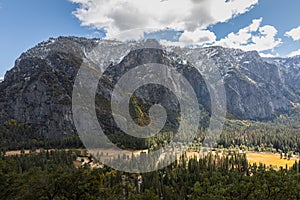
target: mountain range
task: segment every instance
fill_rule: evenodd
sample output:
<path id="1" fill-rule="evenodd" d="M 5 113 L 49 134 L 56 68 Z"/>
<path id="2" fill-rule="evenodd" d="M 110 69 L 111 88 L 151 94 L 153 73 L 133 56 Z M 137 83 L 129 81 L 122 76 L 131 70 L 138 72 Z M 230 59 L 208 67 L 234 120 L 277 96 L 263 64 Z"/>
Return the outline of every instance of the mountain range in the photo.
<path id="1" fill-rule="evenodd" d="M 125 55 L 121 55 L 115 60 L 111 61 L 99 81 L 95 103 L 99 124 L 109 133 L 116 133 L 120 131 L 116 126 L 111 113 L 110 104 L 111 93 L 116 82 L 127 72 L 137 66 L 148 63 L 157 63 L 170 66 L 185 76 L 192 86 L 198 98 L 199 107 L 209 114 L 211 107 L 211 99 L 203 77 L 195 69 L 192 64 L 196 62 L 202 64 L 207 71 L 214 70 L 220 74 L 221 80 L 215 80 L 224 83 L 226 94 L 227 117 L 232 119 L 255 120 L 270 120 L 282 114 L 290 114 L 300 102 L 300 56 L 288 58 L 263 58 L 255 51 L 245 52 L 241 50 L 220 47 L 190 48 L 168 47 L 154 48 L 156 41 L 152 40 L 125 43 L 111 40 L 91 39 L 72 37 L 57 37 L 41 43 L 25 52 L 16 61 L 14 67 L 5 74 L 4 80 L 0 84 L 0 122 L 4 122 L 10 119 L 15 119 L 30 125 L 38 132 L 47 137 L 57 137 L 76 133 L 72 113 L 72 97 L 73 85 L 78 71 L 83 62 L 88 59 L 88 52 L 99 46 L 109 53 L 113 47 L 118 46 L 124 49 Z M 147 113 L 150 106 L 158 102 L 167 109 L 168 115 L 167 126 L 175 128 L 178 124 L 179 106 L 174 94 L 166 88 L 156 85 L 137 90 L 131 100 L 132 116 L 138 124 L 148 123 Z M 136 48 L 147 44 L 151 45 L 146 48 Z M 193 60 L 184 60 L 186 55 Z"/>

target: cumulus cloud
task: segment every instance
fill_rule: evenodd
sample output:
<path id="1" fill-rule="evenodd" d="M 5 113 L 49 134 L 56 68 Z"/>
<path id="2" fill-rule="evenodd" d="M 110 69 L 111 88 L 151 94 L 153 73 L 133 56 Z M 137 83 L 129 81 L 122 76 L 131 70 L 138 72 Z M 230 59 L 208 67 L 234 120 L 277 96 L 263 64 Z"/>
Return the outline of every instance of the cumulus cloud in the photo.
<path id="1" fill-rule="evenodd" d="M 178 39 L 178 41 L 172 41 L 164 39 L 159 41 L 164 45 L 170 46 L 174 46 L 187 47 L 185 46 L 193 47 L 197 47 L 203 45 L 210 45 L 214 43 L 216 39 L 216 35 L 213 32 L 206 30 L 197 29 L 197 30 L 191 32 L 189 31 L 184 31 L 180 36 Z"/>
<path id="2" fill-rule="evenodd" d="M 186 45 L 196 45 L 209 44 L 213 43 L 216 39 L 216 37 L 214 33 L 210 31 L 206 30 L 197 29 L 197 30 L 191 32 L 189 31 L 182 32 L 184 33 L 179 37 L 179 42 L 183 43 Z"/>
<path id="3" fill-rule="evenodd" d="M 279 57 L 279 54 L 273 55 L 275 54 L 265 53 L 260 53 L 258 54 L 262 57 L 269 58 Z"/>
<path id="4" fill-rule="evenodd" d="M 299 40 L 300 40 L 300 25 L 299 27 L 292 29 L 284 34 L 286 35 L 284 36 L 291 37 L 294 41 Z"/>
<path id="5" fill-rule="evenodd" d="M 297 50 L 292 52 L 287 55 L 288 57 L 292 57 L 295 56 L 300 55 L 300 49 Z"/>
<path id="6" fill-rule="evenodd" d="M 145 32 L 150 32 L 162 30 L 167 28 L 177 30 L 184 31 L 178 42 L 180 44 L 187 44 L 194 43 L 198 44 L 209 43 L 215 40 L 215 35 L 205 29 L 210 25 L 220 22 L 225 22 L 234 17 L 248 11 L 259 2 L 257 0 L 183 0 L 111 0 L 69 0 L 72 2 L 80 4 L 79 8 L 72 13 L 81 21 L 82 26 L 90 26 L 99 29 L 105 29 L 107 38 L 128 39 L 139 39 L 143 37 Z M 120 32 L 128 32 L 125 34 L 119 35 Z"/>
<path id="7" fill-rule="evenodd" d="M 276 47 L 281 44 L 281 39 L 276 38 L 277 32 L 276 28 L 270 25 L 261 26 L 263 18 L 254 19 L 250 25 L 241 29 L 237 32 L 232 32 L 225 37 L 217 41 L 216 35 L 207 29 L 210 25 L 225 22 L 239 15 L 247 12 L 258 3 L 258 0 L 167 0 L 73 0 L 69 0 L 80 5 L 73 13 L 81 22 L 81 25 L 105 30 L 107 39 L 113 38 L 121 40 L 137 40 L 153 33 L 161 33 L 167 30 L 171 30 L 180 31 L 180 35 L 175 40 L 172 38 L 160 38 L 160 42 L 165 45 L 187 46 L 191 47 L 196 46 L 203 46 L 218 45 L 231 48 L 238 48 L 246 51 L 255 50 L 260 51 L 262 55 L 270 57 L 272 55 L 263 54 L 265 50 L 272 50 Z M 295 30 L 285 34 L 296 36 Z"/>
<path id="8" fill-rule="evenodd" d="M 275 36 L 277 35 L 277 31 L 275 27 L 269 25 L 261 26 L 262 20 L 262 18 L 258 19 L 254 19 L 250 25 L 244 28 L 240 29 L 237 33 L 233 33 L 233 32 L 229 34 L 224 38 L 214 43 L 217 45 L 220 45 L 225 47 L 234 48 L 238 48 L 247 51 L 256 50 L 260 52 L 261 51 L 271 50 L 281 44 L 281 39 L 276 39 Z"/>

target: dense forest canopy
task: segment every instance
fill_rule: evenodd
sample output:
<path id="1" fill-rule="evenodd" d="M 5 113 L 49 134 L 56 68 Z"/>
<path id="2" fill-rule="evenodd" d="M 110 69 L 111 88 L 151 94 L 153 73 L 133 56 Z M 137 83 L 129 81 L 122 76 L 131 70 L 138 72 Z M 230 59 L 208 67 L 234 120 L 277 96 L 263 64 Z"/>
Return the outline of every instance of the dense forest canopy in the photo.
<path id="1" fill-rule="evenodd" d="M 34 154 L 13 156 L 0 156 L 0 176 L 1 180 L 0 191 L 0 199 L 96 199 L 101 199 L 105 200 L 110 199 L 142 199 L 146 200 L 151 199 L 220 199 L 300 199 L 300 163 L 295 162 L 294 166 L 290 169 L 281 168 L 278 172 L 272 169 L 268 169 L 263 165 L 249 165 L 245 154 L 232 153 L 231 155 L 217 155 L 210 154 L 198 160 L 197 158 L 187 159 L 184 155 L 176 162 L 165 168 L 154 172 L 141 174 L 134 174 L 124 173 L 107 167 L 96 169 L 91 169 L 87 165 L 77 168 L 72 164 L 79 152 L 74 151 L 52 150 Z"/>

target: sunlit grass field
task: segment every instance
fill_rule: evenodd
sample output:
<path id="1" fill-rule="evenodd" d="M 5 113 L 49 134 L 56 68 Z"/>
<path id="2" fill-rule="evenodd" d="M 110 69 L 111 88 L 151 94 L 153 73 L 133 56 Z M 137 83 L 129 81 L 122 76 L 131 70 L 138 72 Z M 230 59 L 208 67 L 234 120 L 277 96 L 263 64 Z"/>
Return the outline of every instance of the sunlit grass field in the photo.
<path id="1" fill-rule="evenodd" d="M 280 156 L 281 155 L 277 153 L 259 152 L 247 152 L 246 155 L 248 160 L 250 164 L 254 164 L 254 163 L 258 164 L 261 163 L 266 165 L 267 166 L 271 166 L 275 169 L 279 169 L 281 167 L 285 168 L 287 164 L 288 168 L 290 168 L 294 164 L 296 160 L 299 160 L 299 157 L 292 157 L 290 160 L 282 158 L 281 160 Z"/>

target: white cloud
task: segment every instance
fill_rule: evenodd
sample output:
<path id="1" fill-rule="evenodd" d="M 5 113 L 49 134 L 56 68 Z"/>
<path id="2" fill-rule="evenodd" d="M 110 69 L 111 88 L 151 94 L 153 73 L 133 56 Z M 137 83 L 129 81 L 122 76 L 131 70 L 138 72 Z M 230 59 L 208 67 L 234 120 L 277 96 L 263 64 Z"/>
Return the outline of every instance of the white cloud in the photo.
<path id="1" fill-rule="evenodd" d="M 300 55 L 300 49 L 297 50 L 292 52 L 287 55 L 287 57 L 291 57 L 295 56 Z"/>
<path id="2" fill-rule="evenodd" d="M 286 35 L 284 36 L 291 37 L 294 41 L 299 40 L 300 40 L 300 25 L 299 27 L 292 29 L 284 34 Z"/>
<path id="3" fill-rule="evenodd" d="M 78 9 L 72 13 L 81 21 L 82 26 L 89 26 L 98 29 L 104 29 L 106 32 L 106 38 L 115 38 L 120 40 L 137 39 L 143 38 L 145 33 L 149 33 L 160 32 L 166 30 L 177 30 L 182 32 L 177 41 L 172 38 L 168 39 L 164 38 L 161 43 L 166 45 L 185 46 L 202 46 L 219 45 L 231 48 L 238 48 L 247 51 L 256 50 L 267 56 L 272 56 L 261 52 L 268 50 L 272 50 L 276 47 L 281 44 L 281 39 L 276 38 L 277 32 L 276 28 L 269 25 L 261 26 L 263 18 L 254 19 L 251 24 L 235 33 L 231 33 L 221 40 L 216 41 L 216 35 L 207 29 L 208 26 L 218 23 L 227 21 L 241 14 L 248 12 L 251 8 L 257 4 L 259 0 L 183 0 L 108 0 L 69 0 L 72 2 L 81 4 Z"/>
<path id="4" fill-rule="evenodd" d="M 281 39 L 276 39 L 275 36 L 277 35 L 277 31 L 275 27 L 269 25 L 261 26 L 262 18 L 258 19 L 254 19 L 250 25 L 246 27 L 241 29 L 236 33 L 231 33 L 229 34 L 224 38 L 214 43 L 217 45 L 220 45 L 225 47 L 234 48 L 238 48 L 247 51 L 256 50 L 260 52 L 262 51 L 274 49 L 276 47 L 281 44 Z"/>
<path id="5" fill-rule="evenodd" d="M 160 40 L 160 43 L 167 46 L 177 46 L 184 47 L 188 46 L 191 47 L 206 46 L 213 44 L 216 40 L 216 35 L 212 32 L 207 30 L 203 30 L 199 29 L 192 32 L 186 31 L 181 34 L 178 40 L 179 41 L 175 41 L 165 40 L 167 39 Z"/>
<path id="6" fill-rule="evenodd" d="M 165 46 L 172 46 L 185 47 L 186 45 L 184 43 L 176 41 L 172 41 L 164 39 L 162 39 L 161 41 L 160 39 L 160 44 L 161 44 Z"/>
<path id="7" fill-rule="evenodd" d="M 279 56 L 277 53 L 276 55 L 268 53 L 260 53 L 258 54 L 262 57 L 269 58 L 279 57 Z"/>
<path id="8" fill-rule="evenodd" d="M 0 81 L 1 83 L 4 79 L 4 77 L 0 77 Z"/>
<path id="9" fill-rule="evenodd" d="M 215 42 L 216 38 L 215 34 L 212 32 L 211 31 L 198 29 L 192 32 L 186 31 L 179 37 L 179 42 L 180 42 L 186 45 L 201 45 L 209 43 L 211 43 Z"/>
<path id="10" fill-rule="evenodd" d="M 82 26 L 90 26 L 99 29 L 104 29 L 107 33 L 107 38 L 128 39 L 138 39 L 143 37 L 145 31 L 147 32 L 163 30 L 167 28 L 171 29 L 184 31 L 179 43 L 202 43 L 211 42 L 215 38 L 214 34 L 206 30 L 207 26 L 221 22 L 225 22 L 238 15 L 249 11 L 252 7 L 258 3 L 258 0 L 230 0 L 228 1 L 222 0 L 151 0 L 70 0 L 70 1 L 81 5 L 73 14 L 81 21 Z M 118 34 L 127 30 L 127 34 L 119 35 Z M 190 36 L 194 36 L 192 40 L 189 39 Z M 147 29 L 150 26 L 151 30 Z"/>

